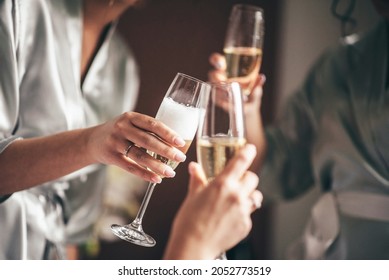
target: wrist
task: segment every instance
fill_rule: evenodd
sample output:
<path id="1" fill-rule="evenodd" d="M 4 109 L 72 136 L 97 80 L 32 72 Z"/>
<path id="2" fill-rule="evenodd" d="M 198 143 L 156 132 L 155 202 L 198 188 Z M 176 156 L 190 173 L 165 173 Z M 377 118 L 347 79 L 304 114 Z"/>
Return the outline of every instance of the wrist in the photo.
<path id="1" fill-rule="evenodd" d="M 257 120 L 261 121 L 262 119 L 261 114 L 259 110 L 251 110 L 249 111 L 245 111 L 245 119 L 248 120 Z"/>
<path id="2" fill-rule="evenodd" d="M 208 244 L 211 242 L 207 242 L 202 238 L 197 234 L 193 232 L 180 234 L 181 233 L 175 234 L 176 231 L 174 229 L 170 237 L 166 248 L 165 253 L 163 258 L 167 260 L 200 260 L 215 259 L 217 254 L 213 248 Z"/>
<path id="3" fill-rule="evenodd" d="M 82 147 L 82 150 L 84 154 L 86 160 L 88 164 L 93 164 L 98 162 L 98 160 L 94 157 L 93 146 L 93 127 L 89 128 L 81 129 L 80 134 L 80 147 Z"/>

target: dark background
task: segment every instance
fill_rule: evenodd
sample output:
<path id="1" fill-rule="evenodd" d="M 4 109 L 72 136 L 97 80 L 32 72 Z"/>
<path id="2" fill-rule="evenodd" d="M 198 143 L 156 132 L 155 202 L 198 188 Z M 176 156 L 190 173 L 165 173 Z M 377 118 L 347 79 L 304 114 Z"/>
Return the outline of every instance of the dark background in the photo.
<path id="1" fill-rule="evenodd" d="M 188 0 L 149 0 L 143 2 L 142 6 L 128 10 L 122 17 L 118 28 L 134 52 L 140 67 L 141 86 L 138 104 L 136 111 L 149 115 L 154 116 L 163 97 L 170 83 L 177 72 L 182 72 L 203 80 L 207 80 L 207 73 L 210 69 L 208 58 L 212 52 L 222 52 L 225 30 L 232 5 L 238 3 L 248 3 L 262 7 L 265 12 L 265 29 L 264 54 L 261 72 L 267 76 L 262 111 L 265 123 L 272 120 L 275 100 L 273 74 L 273 68 L 276 63 L 275 50 L 277 39 L 273 34 L 277 34 L 279 11 L 279 0 L 266 1 Z M 177 176 L 173 179 L 167 179 L 155 189 L 144 219 L 143 226 L 146 232 L 155 237 L 157 244 L 154 248 L 144 248 L 119 240 L 113 243 L 102 242 L 98 259 L 161 259 L 168 237 L 172 221 L 177 210 L 185 195 L 188 179 L 187 165 L 191 160 L 196 160 L 195 149 L 195 144 L 191 145 L 186 163 L 181 164 L 177 169 Z M 269 224 L 271 212 L 271 208 L 265 207 L 253 214 L 253 229 L 248 238 L 228 253 L 230 259 L 268 259 Z"/>

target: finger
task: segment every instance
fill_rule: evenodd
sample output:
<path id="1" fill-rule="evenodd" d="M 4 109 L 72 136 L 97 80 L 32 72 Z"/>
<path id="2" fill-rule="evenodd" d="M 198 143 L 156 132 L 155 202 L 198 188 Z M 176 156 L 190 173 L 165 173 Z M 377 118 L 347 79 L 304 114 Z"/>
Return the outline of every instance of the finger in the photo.
<path id="1" fill-rule="evenodd" d="M 264 85 L 266 81 L 266 76 L 263 74 L 261 74 L 259 75 L 260 79 L 260 86 L 264 86 Z"/>
<path id="2" fill-rule="evenodd" d="M 212 70 L 208 72 L 208 80 L 211 82 L 222 82 L 227 81 L 226 73 L 224 71 L 216 70 Z"/>
<path id="3" fill-rule="evenodd" d="M 178 147 L 182 147 L 185 145 L 185 141 L 173 130 L 161 122 L 149 116 L 137 113 L 132 112 L 129 118 L 130 123 L 135 127 L 154 134 L 160 138 L 167 143 L 174 146 Z"/>
<path id="4" fill-rule="evenodd" d="M 222 54 L 218 53 L 212 53 L 209 58 L 209 61 L 212 66 L 216 69 L 225 71 L 226 69 L 226 60 L 224 56 Z"/>
<path id="5" fill-rule="evenodd" d="M 176 173 L 174 171 L 171 167 L 165 164 L 161 161 L 153 157 L 149 154 L 147 153 L 145 149 L 137 147 L 138 146 L 133 146 L 127 153 L 126 157 L 131 159 L 139 165 L 143 167 L 146 167 L 155 173 L 161 175 L 159 176 L 171 178 L 175 176 Z"/>
<path id="6" fill-rule="evenodd" d="M 140 129 L 136 127 L 128 127 L 125 136 L 124 142 L 128 144 L 128 139 L 139 147 L 143 148 L 147 150 L 155 153 L 170 160 L 178 162 L 182 162 L 186 160 L 186 155 L 181 151 L 177 148 L 171 146 L 160 139 L 154 135 Z"/>
<path id="7" fill-rule="evenodd" d="M 261 192 L 257 190 L 255 190 L 250 196 L 251 203 L 252 205 L 251 209 L 251 213 L 260 208 L 262 204 L 263 200 L 263 196 Z"/>
<path id="8" fill-rule="evenodd" d="M 226 177 L 227 178 L 236 178 L 240 179 L 246 171 L 250 166 L 256 155 L 256 150 L 255 146 L 251 144 L 248 144 L 241 148 L 238 152 L 228 163 L 224 169 L 221 173 L 221 175 Z"/>
<path id="9" fill-rule="evenodd" d="M 142 167 L 130 159 L 122 155 L 112 164 L 114 164 L 119 167 L 126 171 L 135 175 L 147 181 L 160 184 L 162 180 L 162 178 L 153 172 Z"/>
<path id="10" fill-rule="evenodd" d="M 127 157 L 131 149 L 132 148 L 136 145 L 131 141 L 127 141 L 128 145 L 126 147 L 123 152 L 123 155 Z"/>
<path id="11" fill-rule="evenodd" d="M 189 186 L 189 193 L 194 193 L 202 189 L 206 186 L 207 181 L 206 177 L 202 168 L 198 163 L 192 162 L 188 164 L 188 171 L 190 175 Z"/>
<path id="12" fill-rule="evenodd" d="M 239 181 L 240 182 L 239 189 L 240 193 L 245 196 L 249 196 L 258 186 L 259 181 L 259 177 L 254 173 L 250 171 L 246 171 Z"/>

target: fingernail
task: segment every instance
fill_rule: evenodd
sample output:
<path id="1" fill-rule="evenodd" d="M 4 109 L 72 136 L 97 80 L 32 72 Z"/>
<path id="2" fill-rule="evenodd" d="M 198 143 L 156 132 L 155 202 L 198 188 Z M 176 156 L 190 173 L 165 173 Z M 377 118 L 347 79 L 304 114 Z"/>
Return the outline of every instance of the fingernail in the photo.
<path id="1" fill-rule="evenodd" d="M 174 144 L 180 147 L 184 146 L 185 145 L 185 141 L 180 137 L 175 137 L 173 140 Z"/>
<path id="2" fill-rule="evenodd" d="M 266 81 L 266 76 L 263 74 L 261 74 L 261 79 L 262 85 L 264 85 Z"/>
<path id="3" fill-rule="evenodd" d="M 164 172 L 164 174 L 165 176 L 170 178 L 175 176 L 176 172 L 174 171 L 173 170 L 170 166 L 166 166 L 166 168 Z"/>
<path id="4" fill-rule="evenodd" d="M 151 180 L 153 182 L 158 184 L 162 182 L 162 178 L 157 175 L 156 175 L 152 177 Z"/>
<path id="5" fill-rule="evenodd" d="M 184 162 L 186 159 L 186 155 L 184 153 L 180 152 L 176 154 L 174 158 L 175 158 L 176 161 L 180 162 Z"/>
<path id="6" fill-rule="evenodd" d="M 220 70 L 221 68 L 222 70 L 222 66 L 223 66 L 221 62 L 220 61 L 216 61 L 214 65 L 216 69 Z"/>
<path id="7" fill-rule="evenodd" d="M 259 209 L 261 206 L 261 202 L 260 198 L 256 197 L 251 197 L 252 202 L 255 209 Z"/>
<path id="8" fill-rule="evenodd" d="M 246 146 L 246 150 L 251 154 L 255 154 L 256 153 L 256 149 L 255 145 L 251 144 L 247 144 Z"/>

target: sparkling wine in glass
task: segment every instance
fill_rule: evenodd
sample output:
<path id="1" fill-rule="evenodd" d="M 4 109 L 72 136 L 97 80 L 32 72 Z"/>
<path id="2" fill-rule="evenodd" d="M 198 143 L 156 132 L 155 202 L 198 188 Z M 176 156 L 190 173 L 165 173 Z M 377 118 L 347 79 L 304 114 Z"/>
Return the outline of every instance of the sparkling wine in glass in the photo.
<path id="1" fill-rule="evenodd" d="M 177 73 L 166 94 L 157 112 L 156 119 L 162 122 L 179 134 L 185 140 L 186 146 L 179 148 L 182 152 L 186 153 L 190 146 L 196 133 L 198 126 L 198 122 L 200 114 L 204 114 L 205 107 L 208 97 L 210 88 L 208 84 L 190 76 L 181 73 Z M 142 227 L 142 221 L 148 204 L 156 184 L 157 183 L 149 183 L 146 193 L 136 217 L 130 224 L 124 225 L 112 224 L 111 228 L 115 235 L 122 239 L 140 246 L 151 247 L 155 246 L 156 242 L 151 236 L 145 233 Z M 151 151 L 146 151 L 151 155 L 174 169 L 178 166 L 179 163 L 168 159 Z"/>
<path id="2" fill-rule="evenodd" d="M 262 59 L 262 53 L 264 34 L 264 17 L 263 10 L 259 7 L 253 5 L 243 4 L 237 4 L 233 6 L 230 16 L 225 37 L 224 52 L 226 58 L 227 68 L 227 78 L 231 81 L 235 81 L 239 83 L 242 89 L 242 91 L 246 96 L 250 93 L 255 82 L 255 79 L 260 70 Z"/>
<path id="3" fill-rule="evenodd" d="M 210 94 L 203 120 L 199 122 L 199 128 L 197 134 L 196 148 L 197 154 L 197 158 L 203 169 L 209 182 L 223 170 L 227 163 L 237 152 L 241 148 L 246 144 L 245 129 L 243 110 L 241 89 L 236 81 L 231 83 L 219 83 L 211 84 Z M 226 255 L 224 251 L 217 259 L 226 259 Z"/>

